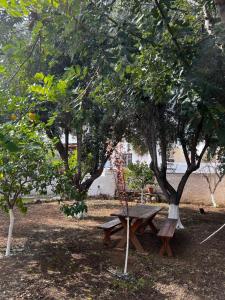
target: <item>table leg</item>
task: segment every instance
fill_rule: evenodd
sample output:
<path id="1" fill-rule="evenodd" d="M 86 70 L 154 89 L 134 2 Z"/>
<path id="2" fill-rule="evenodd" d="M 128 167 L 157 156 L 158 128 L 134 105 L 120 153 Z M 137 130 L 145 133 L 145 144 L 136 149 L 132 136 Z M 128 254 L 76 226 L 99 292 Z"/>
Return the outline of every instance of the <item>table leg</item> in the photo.
<path id="1" fill-rule="evenodd" d="M 148 223 L 148 224 L 153 232 L 153 233 L 157 234 L 158 232 L 158 230 L 154 224 L 151 218 Z"/>
<path id="2" fill-rule="evenodd" d="M 142 220 L 138 219 L 140 220 L 136 220 L 132 225 L 130 229 L 130 239 L 134 246 L 136 250 L 143 253 L 144 251 L 145 253 L 144 249 L 140 243 L 136 236 L 136 233 L 139 228 L 142 224 L 143 223 Z"/>
<path id="3" fill-rule="evenodd" d="M 142 224 L 142 220 L 136 220 L 132 225 L 130 222 L 130 243 L 132 243 L 137 251 L 140 252 L 144 253 L 145 252 L 144 249 L 140 243 L 136 236 L 136 232 L 141 225 Z M 127 221 L 123 219 L 121 219 L 121 222 L 123 226 L 126 230 L 124 230 L 124 235 L 116 247 L 116 248 L 120 249 L 125 247 L 124 246 L 126 245 L 126 239 Z"/>

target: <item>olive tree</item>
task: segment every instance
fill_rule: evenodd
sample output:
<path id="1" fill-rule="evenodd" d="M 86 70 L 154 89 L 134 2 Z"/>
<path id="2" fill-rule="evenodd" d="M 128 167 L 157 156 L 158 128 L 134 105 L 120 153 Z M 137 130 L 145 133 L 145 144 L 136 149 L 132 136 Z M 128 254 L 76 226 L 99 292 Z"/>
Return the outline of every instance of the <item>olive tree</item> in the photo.
<path id="1" fill-rule="evenodd" d="M 132 122 L 135 136 L 143 138 L 151 157 L 151 166 L 158 183 L 169 203 L 169 217 L 179 219 L 178 227 L 183 228 L 179 216 L 179 206 L 184 188 L 191 174 L 200 167 L 202 159 L 208 148 L 214 144 L 218 144 L 224 140 L 222 133 L 224 129 L 224 111 L 220 104 L 223 100 L 224 96 L 223 76 L 224 72 L 224 55 L 220 50 L 213 37 L 204 30 L 204 14 L 202 5 L 191 1 L 160 1 L 156 0 L 149 4 L 144 1 L 135 6 L 128 2 L 124 16 L 128 16 L 125 23 L 141 29 L 135 43 L 140 46 L 135 56 L 135 60 L 128 65 L 122 61 L 119 71 L 129 94 L 129 100 L 130 110 L 133 114 Z M 170 151 L 176 144 L 182 148 L 186 164 L 186 169 L 176 189 L 168 180 L 167 170 L 167 163 Z M 137 18 L 131 18 L 135 11 Z M 199 147 L 200 143 L 203 147 Z"/>

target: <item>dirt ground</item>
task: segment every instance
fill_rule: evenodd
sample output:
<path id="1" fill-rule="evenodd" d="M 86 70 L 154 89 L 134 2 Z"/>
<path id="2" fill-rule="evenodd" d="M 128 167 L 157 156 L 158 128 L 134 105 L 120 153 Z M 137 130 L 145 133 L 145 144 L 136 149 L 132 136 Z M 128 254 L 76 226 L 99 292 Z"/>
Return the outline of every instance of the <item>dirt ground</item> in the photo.
<path id="1" fill-rule="evenodd" d="M 78 299 L 102 299 L 106 300 L 115 299 L 189 299 L 208 299 L 212 300 L 225 299 L 225 229 L 205 244 L 199 245 L 201 241 L 225 222 L 225 208 L 205 208 L 207 214 L 201 215 L 197 206 L 181 205 L 181 217 L 186 229 L 177 231 L 172 244 L 175 254 L 175 258 L 160 257 L 158 253 L 161 243 L 155 235 L 146 232 L 140 239 L 148 255 L 141 255 L 131 248 L 128 262 L 129 280 L 124 280 L 112 273 L 122 271 L 124 262 L 124 252 L 117 251 L 112 247 L 107 249 L 102 244 L 102 231 L 96 226 L 110 219 L 110 214 L 121 206 L 118 201 L 106 200 L 91 200 L 87 203 L 89 207 L 88 218 L 79 221 L 65 217 L 60 211 L 58 203 L 49 203 L 29 205 L 27 215 L 23 216 L 17 211 L 13 243 L 13 255 L 8 258 L 4 257 L 4 253 L 8 227 L 8 219 L 6 215 L 0 214 L 0 252 L 2 256 L 0 260 L 0 299 L 30 299 L 34 300 L 43 299 L 49 300 Z M 155 223 L 159 228 L 168 211 L 165 204 L 160 205 L 165 207 L 155 219 Z M 120 237 L 117 233 L 113 239 L 114 246 Z"/>

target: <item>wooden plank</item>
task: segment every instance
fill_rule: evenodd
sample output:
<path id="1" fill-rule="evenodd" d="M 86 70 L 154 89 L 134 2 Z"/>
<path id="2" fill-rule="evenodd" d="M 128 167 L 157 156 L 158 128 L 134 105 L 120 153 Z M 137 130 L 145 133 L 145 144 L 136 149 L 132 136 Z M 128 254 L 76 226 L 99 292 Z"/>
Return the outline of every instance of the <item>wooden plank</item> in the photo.
<path id="1" fill-rule="evenodd" d="M 155 214 L 163 208 L 155 206 L 140 205 L 136 205 L 138 206 L 133 206 L 129 207 L 128 212 L 130 218 L 142 218 L 140 219 L 146 218 L 146 219 L 150 217 Z M 124 209 L 117 212 L 110 214 L 113 216 L 125 217 L 127 216 L 127 212 L 125 207 Z"/>
<path id="2" fill-rule="evenodd" d="M 169 218 L 164 222 L 162 227 L 157 235 L 160 237 L 171 237 L 169 238 L 173 237 L 176 227 L 177 223 L 178 220 L 176 219 L 171 219 Z"/>
<path id="3" fill-rule="evenodd" d="M 146 219 L 150 218 L 154 215 L 156 214 L 164 208 L 156 207 L 152 207 L 152 209 L 145 213 L 141 216 L 142 219 Z"/>
<path id="4" fill-rule="evenodd" d="M 98 226 L 98 228 L 105 229 L 109 229 L 114 227 L 122 223 L 121 222 L 118 218 L 113 220 L 112 220 L 108 222 Z"/>

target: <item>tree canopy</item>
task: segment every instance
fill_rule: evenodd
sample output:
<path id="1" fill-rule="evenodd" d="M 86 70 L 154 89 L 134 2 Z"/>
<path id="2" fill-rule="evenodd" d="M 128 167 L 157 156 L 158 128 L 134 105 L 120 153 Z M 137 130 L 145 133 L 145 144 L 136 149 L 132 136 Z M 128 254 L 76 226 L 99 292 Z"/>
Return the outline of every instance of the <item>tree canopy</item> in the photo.
<path id="1" fill-rule="evenodd" d="M 34 114 L 33 126 L 36 131 L 38 123 L 44 128 L 47 136 L 52 140 L 63 162 L 65 171 L 70 178 L 72 186 L 82 192 L 87 190 L 95 179 L 100 176 L 104 166 L 118 142 L 125 136 L 146 145 L 152 160 L 151 167 L 163 192 L 171 203 L 179 204 L 183 189 L 191 173 L 199 168 L 204 154 L 209 147 L 216 147 L 224 145 L 224 94 L 223 75 L 225 71 L 224 60 L 224 43 L 223 38 L 224 26 L 216 11 L 216 6 L 222 4 L 217 1 L 160 0 L 150 1 L 96 1 L 24 1 L 2 3 L 1 33 L 1 97 L 13 104 L 14 109 L 9 114 L 15 114 L 18 120 L 25 117 L 27 113 Z M 167 180 L 167 161 L 170 150 L 176 143 L 181 145 L 187 165 L 187 169 L 176 191 Z M 76 135 L 77 149 L 73 154 L 73 165 L 70 161 L 69 144 L 70 134 Z M 202 151 L 197 150 L 199 143 L 203 144 Z M 64 143 L 61 136 L 65 137 Z"/>

